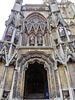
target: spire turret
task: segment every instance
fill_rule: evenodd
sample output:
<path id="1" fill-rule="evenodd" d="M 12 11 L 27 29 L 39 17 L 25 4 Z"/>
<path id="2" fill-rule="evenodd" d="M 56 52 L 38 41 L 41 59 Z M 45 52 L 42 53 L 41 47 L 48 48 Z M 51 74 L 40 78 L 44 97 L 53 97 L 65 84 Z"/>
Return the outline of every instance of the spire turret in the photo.
<path id="1" fill-rule="evenodd" d="M 54 12 L 59 11 L 58 4 L 57 6 L 57 1 L 55 0 L 49 0 L 49 4 L 50 6 L 51 12 Z"/>
<path id="2" fill-rule="evenodd" d="M 13 10 L 20 12 L 23 0 L 15 0 L 15 4 L 14 5 Z"/>

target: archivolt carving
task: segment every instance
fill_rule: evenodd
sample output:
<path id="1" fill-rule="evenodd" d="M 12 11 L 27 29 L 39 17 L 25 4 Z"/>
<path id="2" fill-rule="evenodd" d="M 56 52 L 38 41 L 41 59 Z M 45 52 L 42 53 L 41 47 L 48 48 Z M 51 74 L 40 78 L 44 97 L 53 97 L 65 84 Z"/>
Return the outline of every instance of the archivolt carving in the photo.
<path id="1" fill-rule="evenodd" d="M 34 17 L 35 19 L 37 15 L 37 18 L 45 22 L 46 22 L 46 19 L 42 14 L 35 12 L 30 14 L 26 17 L 26 21 L 27 19 L 29 21 L 34 19 Z"/>
<path id="2" fill-rule="evenodd" d="M 18 64 L 19 68 L 20 66 L 20 71 L 21 69 L 24 74 L 25 72 L 28 68 L 29 63 L 30 64 L 34 64 L 36 62 L 40 63 L 38 64 L 43 64 L 45 69 L 46 70 L 47 70 L 48 79 L 49 89 L 49 91 L 51 86 L 52 88 L 52 90 L 50 91 L 52 91 L 50 95 L 51 99 L 53 95 L 53 98 L 56 94 L 54 82 L 55 78 L 53 77 L 55 77 L 54 74 L 55 76 L 54 72 L 55 74 L 54 70 L 53 65 L 54 67 L 54 60 L 52 59 L 50 54 L 46 54 L 45 52 L 39 51 L 31 51 L 25 54 L 22 54 L 20 59 L 18 61 L 19 66 Z M 18 86 L 18 90 L 20 86 L 21 81 L 21 77 L 19 80 Z M 21 97 L 20 95 L 20 91 L 18 94 L 19 89 L 18 91 L 16 93 L 17 96 Z M 23 83 L 23 78 L 22 81 Z"/>
<path id="3" fill-rule="evenodd" d="M 46 70 L 48 70 L 50 66 L 49 64 L 42 59 L 36 58 L 35 58 L 28 60 L 23 66 L 23 70 L 27 70 L 28 68 L 28 64 L 35 64 L 33 63 L 38 62 L 40 64 L 44 64 L 45 71 Z"/>
<path id="4" fill-rule="evenodd" d="M 20 60 L 19 58 L 18 63 L 21 63 L 21 65 L 24 65 L 26 61 L 31 60 L 29 59 L 34 59 L 35 58 L 36 59 L 37 58 L 41 60 L 41 59 L 45 62 L 46 61 L 49 65 L 54 64 L 54 60 L 52 59 L 50 54 L 47 54 L 43 52 L 35 51 L 31 51 L 25 54 L 22 54 Z"/>

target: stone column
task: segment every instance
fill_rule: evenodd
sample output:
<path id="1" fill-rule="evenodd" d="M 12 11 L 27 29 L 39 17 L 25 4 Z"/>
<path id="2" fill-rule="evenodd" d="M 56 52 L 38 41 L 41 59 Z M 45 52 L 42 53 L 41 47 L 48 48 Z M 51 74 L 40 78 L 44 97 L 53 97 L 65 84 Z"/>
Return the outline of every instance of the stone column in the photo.
<path id="1" fill-rule="evenodd" d="M 22 41 L 22 33 L 20 33 L 19 40 L 18 45 L 19 43 L 20 48 L 21 47 Z"/>
<path id="2" fill-rule="evenodd" d="M 70 39 L 67 32 L 66 27 L 65 29 L 64 27 L 65 31 L 68 41 L 70 41 Z"/>
<path id="3" fill-rule="evenodd" d="M 12 44 L 10 46 L 10 47 L 8 55 L 8 59 L 10 59 L 12 52 Z M 12 36 L 11 43 L 12 43 L 14 42 L 15 35 L 16 31 L 16 28 L 15 28 Z"/>
<path id="4" fill-rule="evenodd" d="M 27 35 L 27 46 L 29 46 L 29 37 Z"/>
<path id="5" fill-rule="evenodd" d="M 58 39 L 58 42 L 61 43 L 62 42 L 58 31 L 58 27 L 56 30 L 56 31 Z"/>
<path id="6" fill-rule="evenodd" d="M 54 69 L 52 63 L 50 67 L 51 79 L 52 87 L 51 91 L 52 95 L 51 96 L 53 100 L 55 96 L 55 87 L 54 80 L 55 82 L 54 77 Z"/>
<path id="7" fill-rule="evenodd" d="M 37 36 L 35 36 L 35 46 L 37 46 Z"/>
<path id="8" fill-rule="evenodd" d="M 43 46 L 45 46 L 45 40 L 43 35 Z"/>
<path id="9" fill-rule="evenodd" d="M 23 99 L 24 93 L 25 80 L 25 70 L 22 70 L 21 76 L 20 89 L 20 98 Z"/>
<path id="10" fill-rule="evenodd" d="M 63 97 L 61 84 L 60 77 L 58 69 L 57 68 L 57 73 L 59 85 L 59 89 L 61 98 L 61 100 L 63 100 Z"/>
<path id="11" fill-rule="evenodd" d="M 22 94 L 24 97 L 24 93 L 25 89 L 24 91 L 25 87 L 25 76 L 26 72 L 25 74 L 26 70 L 24 70 L 23 73 L 23 77 L 22 88 Z M 24 99 L 23 97 L 22 99 Z"/>
<path id="12" fill-rule="evenodd" d="M 67 80 L 68 84 L 69 92 L 70 96 L 70 100 L 74 100 L 73 97 L 73 89 L 71 88 L 69 78 L 67 70 L 68 71 L 69 71 L 68 68 L 67 64 L 65 67 L 64 65 L 64 68 Z"/>
<path id="13" fill-rule="evenodd" d="M 48 82 L 48 86 L 49 98 L 50 100 L 51 90 L 51 81 L 50 83 L 51 79 L 50 75 L 51 77 L 50 72 L 50 67 L 47 71 L 47 76 Z"/>
<path id="14" fill-rule="evenodd" d="M 15 83 L 15 79 L 17 71 L 16 69 L 14 72 L 13 80 L 12 85 L 12 86 L 9 99 L 10 100 L 14 99 L 13 98 L 14 87 Z M 16 87 L 15 86 L 15 88 L 16 88 Z"/>
<path id="15" fill-rule="evenodd" d="M 49 46 L 53 47 L 53 37 L 51 32 L 50 34 L 50 45 Z"/>
<path id="16" fill-rule="evenodd" d="M 2 88 L 0 90 L 0 100 L 1 100 L 1 99 L 3 95 L 4 88 L 6 76 L 7 68 L 6 66 L 4 69 L 4 75 L 3 80 L 1 84 L 2 84 Z"/>

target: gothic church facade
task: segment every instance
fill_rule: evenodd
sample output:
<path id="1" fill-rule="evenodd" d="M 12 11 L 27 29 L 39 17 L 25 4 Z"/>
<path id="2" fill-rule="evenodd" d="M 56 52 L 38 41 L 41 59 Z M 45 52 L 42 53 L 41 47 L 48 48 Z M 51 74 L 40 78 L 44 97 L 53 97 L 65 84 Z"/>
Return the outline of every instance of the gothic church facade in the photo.
<path id="1" fill-rule="evenodd" d="M 59 4 L 56 0 L 44 0 L 42 4 L 28 4 L 24 5 L 22 4 L 23 0 L 15 0 L 14 6 L 12 10 L 11 9 L 11 14 L 5 24 L 6 28 L 2 39 L 0 42 L 0 100 L 22 100 L 27 99 L 31 100 L 36 99 L 61 100 L 75 100 L 75 5 L 71 2 L 66 0 L 62 0 Z"/>

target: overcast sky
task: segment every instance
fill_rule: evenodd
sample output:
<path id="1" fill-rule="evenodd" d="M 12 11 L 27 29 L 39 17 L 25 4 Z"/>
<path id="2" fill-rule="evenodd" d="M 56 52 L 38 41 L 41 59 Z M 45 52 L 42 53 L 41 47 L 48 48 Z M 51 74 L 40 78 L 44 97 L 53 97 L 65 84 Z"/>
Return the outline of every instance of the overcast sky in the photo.
<path id="1" fill-rule="evenodd" d="M 11 14 L 11 10 L 13 7 L 15 0 L 0 0 L 0 39 L 1 39 L 5 29 L 5 21 L 9 18 L 7 17 Z M 29 4 L 27 3 L 33 4 L 37 4 L 42 3 L 43 0 L 23 0 L 23 4 Z M 71 0 L 69 1 L 75 2 L 75 0 Z M 59 1 L 61 0 L 57 0 Z"/>

